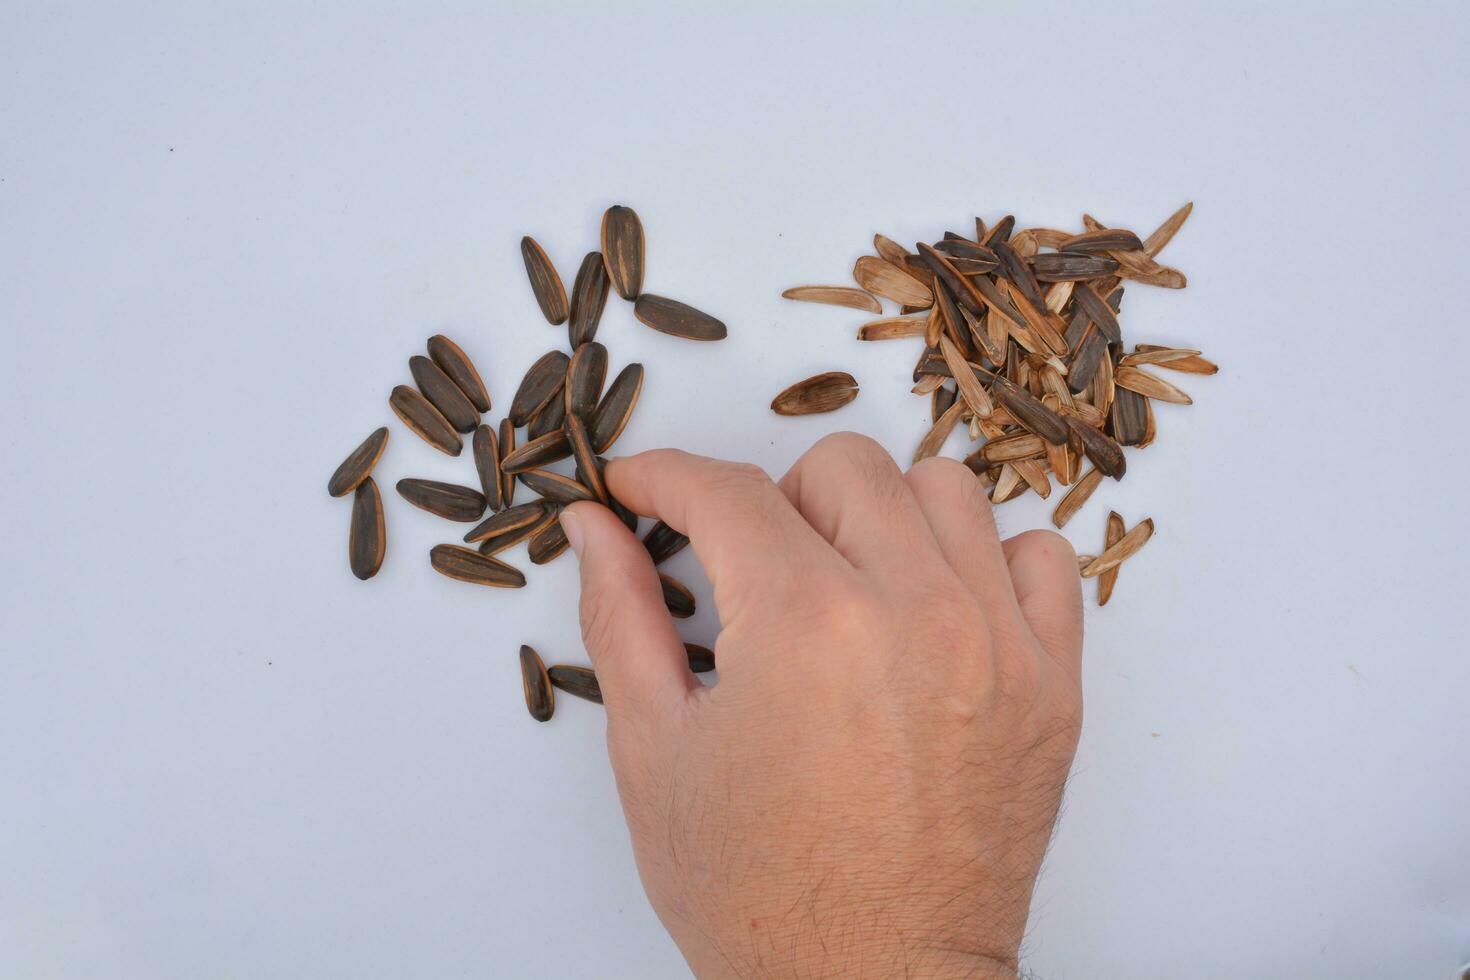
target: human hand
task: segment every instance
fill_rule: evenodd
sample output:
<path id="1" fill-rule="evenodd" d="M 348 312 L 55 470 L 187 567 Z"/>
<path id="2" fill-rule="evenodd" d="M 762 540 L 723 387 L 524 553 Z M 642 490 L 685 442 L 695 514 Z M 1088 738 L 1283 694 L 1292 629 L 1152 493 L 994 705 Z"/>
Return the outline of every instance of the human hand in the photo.
<path id="1" fill-rule="evenodd" d="M 583 634 L 607 705 L 609 749 L 642 881 L 654 908 L 700 977 L 1014 976 L 1032 889 L 1051 832 L 1080 729 L 1081 600 L 1074 553 L 1064 538 L 1043 530 L 999 541 L 988 501 L 972 472 L 954 460 L 928 459 L 903 474 L 876 442 L 845 432 L 818 441 L 777 485 L 757 468 L 662 449 L 607 464 L 607 486 L 629 508 L 686 532 L 711 581 L 723 629 L 715 646 L 719 683 L 707 688 L 691 674 L 647 551 L 610 510 L 585 502 L 568 506 L 561 521 L 581 562 Z"/>

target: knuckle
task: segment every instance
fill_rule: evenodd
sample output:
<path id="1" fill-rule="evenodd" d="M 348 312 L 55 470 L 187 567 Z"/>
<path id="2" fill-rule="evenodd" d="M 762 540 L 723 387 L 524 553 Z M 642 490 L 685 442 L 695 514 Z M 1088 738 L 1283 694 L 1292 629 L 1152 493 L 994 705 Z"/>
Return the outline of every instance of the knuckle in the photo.
<path id="1" fill-rule="evenodd" d="M 727 494 L 731 496 L 747 496 L 753 494 L 763 493 L 773 486 L 771 478 L 760 466 L 746 462 L 726 462 L 716 467 L 712 475 L 713 490 L 717 493 Z"/>

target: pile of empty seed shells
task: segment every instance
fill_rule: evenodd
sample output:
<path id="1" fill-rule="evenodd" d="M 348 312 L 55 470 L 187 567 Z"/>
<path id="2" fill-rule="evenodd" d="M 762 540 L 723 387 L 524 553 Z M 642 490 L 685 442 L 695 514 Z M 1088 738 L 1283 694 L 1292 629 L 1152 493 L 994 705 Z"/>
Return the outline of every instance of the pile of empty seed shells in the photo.
<path id="1" fill-rule="evenodd" d="M 1010 215 L 990 226 L 977 217 L 973 239 L 950 231 L 934 243 L 918 243 L 913 252 L 881 234 L 874 235 L 875 253 L 858 258 L 852 273 L 858 286 L 802 286 L 785 291 L 786 298 L 843 306 L 881 315 L 857 329 L 861 342 L 921 337 L 924 345 L 913 371 L 913 393 L 930 397 L 931 426 L 915 450 L 914 461 L 937 455 L 953 431 L 962 426 L 974 447 L 964 458 L 998 505 L 1031 491 L 1047 499 L 1054 479 L 1067 489 L 1053 514 L 1053 525 L 1061 529 L 1107 477 L 1120 481 L 1126 472 L 1125 447 L 1147 448 L 1155 439 L 1154 403 L 1191 404 L 1191 397 L 1152 369 L 1207 375 L 1218 371 L 1198 350 L 1139 344 L 1127 352 L 1118 318 L 1126 280 L 1173 289 L 1186 286 L 1185 274 L 1155 261 L 1193 210 L 1187 203 L 1146 238 L 1085 216 L 1079 233 L 1046 228 L 1017 229 Z M 830 371 L 791 385 L 774 398 L 771 409 L 784 416 L 834 411 L 858 397 L 859 382 L 848 372 Z M 1120 563 L 1141 548 L 1153 531 L 1151 519 L 1126 532 L 1110 518 L 1103 552 L 1080 568 L 1085 577 L 1100 577 L 1098 604 L 1108 602 Z M 884 316 L 880 297 L 898 305 L 898 315 Z"/>
<path id="2" fill-rule="evenodd" d="M 630 362 L 605 386 L 609 358 L 606 346 L 594 340 L 610 288 L 634 305 L 634 316 L 642 323 L 669 335 L 706 342 L 725 338 L 723 322 L 681 302 L 642 291 L 645 233 L 634 210 L 614 205 L 603 216 L 600 251 L 588 252 L 578 270 L 570 297 L 544 249 L 531 237 L 522 238 L 521 251 L 536 302 L 549 324 L 568 326 L 568 348 L 550 350 L 529 367 L 498 426 L 483 420 L 492 407 L 490 395 L 472 361 L 456 343 L 441 334 L 428 339 L 427 354 L 409 358 L 413 386 L 397 385 L 389 397 L 389 406 L 406 427 L 436 449 L 456 458 L 463 452 L 463 435 L 470 435 L 475 486 L 414 478 L 400 479 L 396 490 L 405 501 L 446 520 L 474 524 L 459 543 L 442 543 L 430 549 L 430 567 L 448 577 L 482 586 L 517 589 L 526 585 L 525 572 L 498 555 L 524 542 L 531 564 L 544 565 L 561 555 L 569 545 L 558 518 L 564 505 L 593 499 L 609 507 L 636 534 L 639 519 L 609 493 L 603 478 L 604 456 L 623 432 L 635 408 L 643 384 L 644 366 Z M 331 496 L 354 495 L 349 538 L 349 566 L 358 579 L 372 578 L 382 566 L 387 544 L 383 502 L 372 473 L 388 441 L 388 428 L 378 428 L 342 462 L 328 482 Z M 528 710 L 540 721 L 550 720 L 554 706 L 553 688 L 600 703 L 600 691 L 590 668 L 559 664 L 546 670 L 537 652 L 525 645 L 520 660 Z M 688 538 L 659 521 L 642 538 L 656 565 L 687 546 Z M 695 597 L 681 582 L 661 574 L 664 599 L 672 615 L 685 619 L 695 613 Z M 714 670 L 713 653 L 706 647 L 688 644 L 691 670 Z M 535 498 L 516 503 L 518 485 Z M 567 473 L 552 469 L 570 460 Z"/>

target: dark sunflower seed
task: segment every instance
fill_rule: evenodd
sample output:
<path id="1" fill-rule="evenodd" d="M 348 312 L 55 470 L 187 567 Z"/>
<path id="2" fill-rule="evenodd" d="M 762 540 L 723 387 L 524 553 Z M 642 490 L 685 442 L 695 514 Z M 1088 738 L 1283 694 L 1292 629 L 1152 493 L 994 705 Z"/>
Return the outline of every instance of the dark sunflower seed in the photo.
<path id="1" fill-rule="evenodd" d="M 575 279 L 571 298 L 570 315 L 568 323 L 570 349 L 576 351 L 582 344 L 592 341 L 597 331 L 608 293 L 609 284 L 601 253 L 593 251 L 585 256 Z"/>
<path id="2" fill-rule="evenodd" d="M 993 390 L 994 396 L 1023 427 L 1050 443 L 1060 445 L 1069 441 L 1069 429 L 1066 419 L 1048 408 L 1028 392 L 1004 378 L 998 378 Z"/>
<path id="3" fill-rule="evenodd" d="M 645 246 L 641 221 L 632 209 L 620 204 L 607 209 L 603 217 L 601 232 L 601 245 L 608 276 L 614 288 L 624 300 L 636 300 L 640 297 L 643 274 Z"/>
<path id="4" fill-rule="evenodd" d="M 602 693 L 594 672 L 591 668 L 569 665 L 554 665 L 548 669 L 549 680 L 553 686 L 571 695 L 599 704 L 603 703 Z"/>
<path id="5" fill-rule="evenodd" d="M 715 653 L 709 648 L 696 644 L 684 643 L 690 671 L 694 673 L 703 673 L 715 670 Z"/>
<path id="6" fill-rule="evenodd" d="M 702 341 L 717 341 L 727 337 L 727 329 L 723 322 L 684 303 L 657 295 L 644 293 L 638 296 L 634 311 L 636 318 L 646 325 L 661 332 L 686 339 Z"/>
<path id="7" fill-rule="evenodd" d="M 554 693 L 549 676 L 541 657 L 533 648 L 523 644 L 518 651 L 526 706 L 532 717 L 539 722 L 550 721 L 554 712 Z"/>
<path id="8" fill-rule="evenodd" d="M 680 551 L 689 544 L 689 537 L 676 531 L 660 519 L 643 539 L 643 544 L 649 552 L 654 564 L 658 565 Z"/>
<path id="9" fill-rule="evenodd" d="M 984 305 L 974 296 L 974 288 L 954 267 L 945 256 L 926 243 L 917 243 L 917 248 L 922 258 L 937 278 L 949 288 L 954 299 L 977 315 L 984 314 Z"/>
<path id="10" fill-rule="evenodd" d="M 1073 448 L 1085 454 L 1090 461 L 1105 475 L 1117 480 L 1122 478 L 1126 470 L 1126 462 L 1121 446 L 1110 437 L 1073 417 L 1069 416 L 1065 419 L 1074 434 Z"/>
<path id="11" fill-rule="evenodd" d="M 571 449 L 564 427 L 532 440 L 502 458 L 501 467 L 503 475 L 512 475 L 528 469 L 539 468 L 566 458 L 571 455 Z"/>
<path id="12" fill-rule="evenodd" d="M 933 244 L 934 249 L 944 254 L 963 272 L 957 260 L 962 260 L 974 267 L 975 271 L 991 271 L 997 268 L 999 261 L 995 252 L 984 246 L 965 240 L 948 240 Z"/>
<path id="13" fill-rule="evenodd" d="M 415 354 L 409 361 L 410 370 L 416 384 L 427 399 L 457 431 L 464 433 L 472 431 L 479 420 L 479 414 L 468 398 L 443 370 L 427 357 Z"/>
<path id="14" fill-rule="evenodd" d="M 390 407 L 405 425 L 434 447 L 451 456 L 458 456 L 462 450 L 462 441 L 453 427 L 435 407 L 416 389 L 400 384 L 393 389 L 389 401 Z"/>
<path id="15" fill-rule="evenodd" d="M 531 537 L 528 547 L 529 556 L 534 565 L 545 565 L 562 554 L 568 549 L 568 541 L 559 519 L 553 519 Z"/>
<path id="16" fill-rule="evenodd" d="M 544 250 L 533 238 L 526 236 L 521 240 L 521 249 L 527 273 L 537 302 L 545 318 L 553 325 L 558 325 L 568 320 L 569 312 L 566 291 L 553 265 Z"/>
<path id="17" fill-rule="evenodd" d="M 471 488 L 443 482 L 413 478 L 406 478 L 398 481 L 396 488 L 400 496 L 414 505 L 435 515 L 452 521 L 467 522 L 478 520 L 485 510 L 487 500 L 482 493 Z"/>
<path id="18" fill-rule="evenodd" d="M 680 582 L 672 577 L 661 573 L 659 576 L 664 603 L 673 617 L 682 619 L 691 617 L 696 612 L 696 601 L 692 592 Z"/>
<path id="19" fill-rule="evenodd" d="M 607 348 L 593 340 L 576 348 L 567 368 L 564 395 L 565 414 L 589 418 L 595 409 L 602 392 L 608 361 Z"/>
<path id="20" fill-rule="evenodd" d="M 776 414 L 787 416 L 807 415 L 834 411 L 853 401 L 859 394 L 858 384 L 851 374 L 844 372 L 827 372 L 806 379 L 789 386 L 773 399 L 771 407 Z"/>
<path id="21" fill-rule="evenodd" d="M 1147 402 L 1144 396 L 1118 385 L 1115 389 L 1109 416 L 1109 427 L 1113 437 L 1122 445 L 1138 445 L 1145 437 L 1147 426 Z"/>
<path id="22" fill-rule="evenodd" d="M 515 482 L 514 476 L 504 472 L 503 467 L 504 460 L 516 449 L 516 440 L 515 427 L 507 417 L 501 421 L 499 428 L 499 444 L 501 480 L 501 508 L 509 507 L 513 501 Z"/>
<path id="23" fill-rule="evenodd" d="M 1007 215 L 993 226 L 983 240 L 983 244 L 993 247 L 996 243 L 1008 241 L 1015 225 L 1015 219 L 1013 215 Z"/>
<path id="24" fill-rule="evenodd" d="M 1079 312 L 1083 313 L 1094 323 L 1105 338 L 1114 343 L 1120 343 L 1122 338 L 1120 325 L 1113 310 L 1094 289 L 1088 282 L 1078 282 L 1073 291 L 1073 295 Z"/>
<path id="25" fill-rule="evenodd" d="M 585 424 L 579 415 L 570 415 L 565 420 L 564 429 L 576 464 L 579 481 L 593 492 L 598 501 L 606 504 L 608 497 L 600 468 Z"/>
<path id="26" fill-rule="evenodd" d="M 466 533 L 463 539 L 466 543 L 477 543 L 525 527 L 534 525 L 543 520 L 547 512 L 547 506 L 542 500 L 530 503 L 516 505 L 491 516 Z"/>
<path id="27" fill-rule="evenodd" d="M 616 498 L 609 494 L 609 507 L 619 518 L 632 533 L 636 534 L 638 526 L 638 516 L 625 506 Z"/>
<path id="28" fill-rule="evenodd" d="M 957 396 L 956 389 L 946 386 L 942 386 L 934 390 L 931 396 L 931 423 L 937 423 L 939 419 L 954 402 Z"/>
<path id="29" fill-rule="evenodd" d="M 565 504 L 596 499 L 592 491 L 572 478 L 544 469 L 524 470 L 515 476 L 530 489 L 544 498 L 559 504 Z"/>
<path id="30" fill-rule="evenodd" d="M 1014 284 L 1026 301 L 1039 311 L 1046 310 L 1045 297 L 1036 278 L 1031 269 L 1006 242 L 995 243 L 994 250 L 1000 261 L 1000 273 L 1007 279 Z"/>
<path id="31" fill-rule="evenodd" d="M 562 351 L 552 350 L 543 355 L 528 369 L 513 398 L 509 414 L 512 424 L 518 427 L 525 426 L 536 413 L 551 399 L 560 393 L 565 380 L 569 358 Z"/>
<path id="32" fill-rule="evenodd" d="M 380 427 L 372 432 L 336 469 L 329 480 L 328 489 L 330 495 L 334 497 L 344 496 L 354 490 L 371 475 L 373 468 L 385 449 L 389 435 L 387 427 Z"/>
<path id="33" fill-rule="evenodd" d="M 627 365 L 607 388 L 592 417 L 590 433 L 596 452 L 603 453 L 608 451 L 627 425 L 640 394 L 644 373 L 642 365 L 636 362 Z"/>
<path id="34" fill-rule="evenodd" d="M 1036 255 L 1031 261 L 1032 271 L 1038 280 L 1050 282 L 1084 280 L 1112 274 L 1119 266 L 1117 261 L 1104 255 L 1087 255 L 1079 253 L 1047 253 Z"/>
<path id="35" fill-rule="evenodd" d="M 1069 388 L 1073 393 L 1079 393 L 1085 390 L 1092 379 L 1103 357 L 1107 355 L 1107 343 L 1098 331 L 1089 331 L 1081 348 L 1076 348 L 1068 368 L 1067 377 Z"/>
<path id="36" fill-rule="evenodd" d="M 532 416 L 527 426 L 527 434 L 530 439 L 538 438 L 550 432 L 562 427 L 565 419 L 565 401 L 563 397 L 555 396 Z"/>
<path id="37" fill-rule="evenodd" d="M 531 538 L 542 529 L 549 520 L 554 519 L 554 514 L 546 514 L 540 521 L 494 535 L 477 543 L 477 551 L 482 555 L 494 555 Z"/>
<path id="38" fill-rule="evenodd" d="M 488 555 L 483 555 L 474 550 L 455 545 L 441 544 L 431 550 L 431 566 L 445 576 L 469 583 L 499 588 L 522 588 L 526 583 L 524 574 L 513 566 Z"/>
<path id="39" fill-rule="evenodd" d="M 428 340 L 428 355 L 461 390 L 480 413 L 491 411 L 491 401 L 487 390 L 475 366 L 460 348 L 451 340 L 443 335 L 436 335 Z"/>
<path id="40" fill-rule="evenodd" d="M 1135 233 L 1122 229 L 1100 229 L 1079 234 L 1060 243 L 1059 250 L 1066 252 L 1089 254 L 1104 253 L 1112 251 L 1141 251 L 1144 245 Z"/>
<path id="41" fill-rule="evenodd" d="M 493 511 L 500 511 L 504 506 L 501 476 L 499 466 L 499 453 L 498 440 L 494 429 L 489 424 L 481 424 L 476 429 L 472 439 L 472 455 L 482 491 L 486 499 L 487 507 Z"/>
<path id="42" fill-rule="evenodd" d="M 361 580 L 366 580 L 374 576 L 380 568 L 386 551 L 386 536 L 383 505 L 376 485 L 371 477 L 365 477 L 355 489 L 349 536 L 349 564 L 354 575 Z"/>

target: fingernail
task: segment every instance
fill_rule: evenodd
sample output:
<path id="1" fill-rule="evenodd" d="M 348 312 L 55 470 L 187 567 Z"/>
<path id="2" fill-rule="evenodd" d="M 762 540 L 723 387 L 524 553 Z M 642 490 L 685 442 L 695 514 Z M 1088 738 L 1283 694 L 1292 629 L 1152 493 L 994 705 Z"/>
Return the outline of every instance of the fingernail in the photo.
<path id="1" fill-rule="evenodd" d="M 580 560 L 583 550 L 583 532 L 579 517 L 573 510 L 563 510 L 559 520 L 570 547 Z"/>

